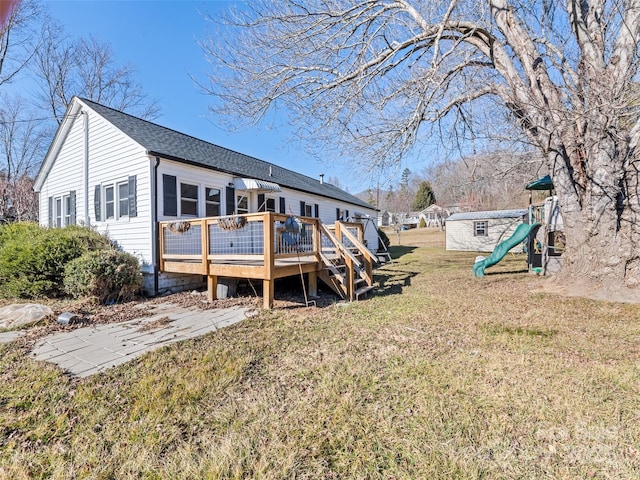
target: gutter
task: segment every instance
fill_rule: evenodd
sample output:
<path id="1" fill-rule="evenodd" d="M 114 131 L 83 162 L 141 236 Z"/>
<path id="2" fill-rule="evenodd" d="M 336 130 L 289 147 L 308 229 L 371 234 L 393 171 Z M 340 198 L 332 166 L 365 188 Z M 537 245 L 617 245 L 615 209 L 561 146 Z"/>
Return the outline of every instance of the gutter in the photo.
<path id="1" fill-rule="evenodd" d="M 83 158 L 83 189 L 84 211 L 84 221 L 86 226 L 90 226 L 89 207 L 89 121 L 88 112 L 84 111 L 80 111 L 83 116 L 83 131 L 84 135 Z"/>
<path id="2" fill-rule="evenodd" d="M 152 168 L 151 183 L 151 196 L 152 194 L 151 205 L 152 243 L 153 273 L 153 295 L 154 297 L 158 295 L 159 287 L 159 262 L 160 264 L 159 250 L 158 207 L 158 167 L 160 163 L 160 159 L 157 155 L 155 158 L 155 163 Z"/>

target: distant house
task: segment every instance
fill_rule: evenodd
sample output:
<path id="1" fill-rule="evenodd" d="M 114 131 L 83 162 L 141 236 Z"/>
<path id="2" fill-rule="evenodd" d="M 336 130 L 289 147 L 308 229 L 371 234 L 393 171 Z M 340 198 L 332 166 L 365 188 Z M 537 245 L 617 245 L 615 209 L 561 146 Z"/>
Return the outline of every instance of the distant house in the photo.
<path id="1" fill-rule="evenodd" d="M 379 211 L 378 214 L 377 219 L 378 217 L 378 221 L 377 223 L 378 227 L 386 226 L 390 226 L 391 222 L 391 214 L 387 211 Z"/>
<path id="2" fill-rule="evenodd" d="M 152 293 L 173 288 L 189 288 L 202 284 L 203 276 L 159 272 L 159 222 L 187 219 L 268 212 L 320 219 L 323 223 L 332 224 L 338 219 L 376 218 L 377 210 L 366 202 L 330 184 L 278 166 L 198 139 L 84 99 L 74 97 L 60 125 L 36 179 L 34 188 L 40 198 L 39 222 L 44 226 L 59 227 L 74 224 L 90 225 L 107 234 L 123 249 L 138 257 L 145 277 L 145 291 Z M 365 241 L 370 245 L 378 245 L 377 233 L 373 225 L 365 230 Z"/>
<path id="3" fill-rule="evenodd" d="M 446 218 L 449 216 L 449 212 L 444 208 L 436 204 L 433 204 L 419 212 L 419 217 L 424 219 L 427 227 L 434 227 L 441 226 Z"/>
<path id="4" fill-rule="evenodd" d="M 519 224 L 525 223 L 528 217 L 528 209 L 516 209 L 512 210 L 504 210 L 454 213 L 446 219 L 446 250 L 465 251 L 492 252 L 497 244 L 511 236 Z M 513 251 L 524 252 L 524 244 L 514 247 Z"/>

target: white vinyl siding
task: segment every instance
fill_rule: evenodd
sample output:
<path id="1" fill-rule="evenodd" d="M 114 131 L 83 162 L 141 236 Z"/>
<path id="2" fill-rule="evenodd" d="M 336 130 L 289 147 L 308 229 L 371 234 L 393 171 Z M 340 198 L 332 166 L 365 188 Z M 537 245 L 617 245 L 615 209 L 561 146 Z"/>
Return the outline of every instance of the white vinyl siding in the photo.
<path id="1" fill-rule="evenodd" d="M 153 264 L 151 252 L 152 232 L 150 202 L 150 173 L 152 164 L 144 149 L 93 111 L 89 110 L 89 157 L 90 161 L 88 181 L 88 215 L 90 224 L 100 232 L 106 233 L 124 250 L 136 255 L 141 260 L 143 271 Z M 40 223 L 44 225 L 48 224 L 48 198 L 66 195 L 72 190 L 76 190 L 75 205 L 76 223 L 84 223 L 85 214 L 83 166 L 84 162 L 84 142 L 83 115 L 78 114 L 70 120 L 72 124 L 42 185 L 40 192 Z M 125 183 L 131 175 L 137 177 L 137 216 L 118 218 L 118 204 L 114 204 L 112 218 L 106 220 L 104 187 L 110 185 L 114 190 L 114 202 L 118 199 L 117 191 L 118 185 Z M 102 186 L 99 201 L 103 215 L 98 222 L 95 216 L 95 186 Z"/>
<path id="2" fill-rule="evenodd" d="M 500 218 L 500 219 L 466 220 L 446 220 L 446 249 L 455 251 L 491 252 L 502 241 L 510 237 L 522 222 L 521 220 L 512 218 Z M 482 232 L 482 228 L 478 226 L 478 222 L 486 222 L 485 235 L 476 234 L 477 232 L 476 228 L 480 228 L 480 232 Z M 523 243 L 510 250 L 513 252 L 523 252 Z"/>

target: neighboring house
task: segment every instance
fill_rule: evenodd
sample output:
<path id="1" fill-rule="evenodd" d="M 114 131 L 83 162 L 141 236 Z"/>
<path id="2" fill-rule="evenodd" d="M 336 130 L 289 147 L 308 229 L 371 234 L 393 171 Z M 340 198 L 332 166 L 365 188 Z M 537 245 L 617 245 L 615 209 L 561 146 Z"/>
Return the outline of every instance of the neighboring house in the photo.
<path id="1" fill-rule="evenodd" d="M 375 218 L 377 213 L 374 207 L 337 187 L 264 161 L 212 144 L 87 100 L 74 97 L 60 125 L 36 179 L 34 188 L 40 197 L 39 218 L 42 225 L 56 227 L 77 224 L 89 225 L 108 235 L 124 250 L 138 256 L 145 279 L 145 290 L 152 294 L 177 286 L 190 288 L 202 283 L 203 275 L 159 274 L 158 221 L 270 211 L 286 214 L 320 218 L 322 222 L 331 224 L 341 218 Z M 365 240 L 370 245 L 377 245 L 377 233 L 372 222 L 365 222 L 373 225 L 365 230 Z"/>
<path id="2" fill-rule="evenodd" d="M 387 211 L 380 211 L 382 212 L 378 212 L 378 221 L 377 223 L 378 227 L 385 226 L 390 226 L 391 222 L 391 214 Z"/>
<path id="3" fill-rule="evenodd" d="M 444 208 L 436 204 L 433 204 L 419 212 L 419 217 L 424 219 L 427 227 L 436 227 L 441 226 L 449 215 L 449 212 Z"/>
<path id="4" fill-rule="evenodd" d="M 500 242 L 509 238 L 521 223 L 525 223 L 528 217 L 528 209 L 516 209 L 512 210 L 504 210 L 457 213 L 453 214 L 446 219 L 446 250 L 491 252 Z M 520 244 L 511 251 L 523 252 L 524 244 Z"/>

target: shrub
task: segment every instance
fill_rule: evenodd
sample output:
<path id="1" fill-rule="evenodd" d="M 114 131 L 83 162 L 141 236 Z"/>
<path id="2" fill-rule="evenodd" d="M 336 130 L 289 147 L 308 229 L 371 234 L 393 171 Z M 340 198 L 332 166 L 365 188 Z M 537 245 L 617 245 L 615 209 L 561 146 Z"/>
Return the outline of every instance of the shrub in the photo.
<path id="1" fill-rule="evenodd" d="M 0 226 L 0 296 L 25 298 L 54 297 L 62 295 L 64 270 L 67 263 L 88 251 L 97 249 L 112 248 L 112 242 L 106 237 L 86 227 L 73 226 L 51 229 L 41 227 L 34 223 L 15 223 Z"/>
<path id="2" fill-rule="evenodd" d="M 420 219 L 419 226 L 417 227 L 421 228 L 425 228 L 427 225 L 424 217 L 421 217 Z"/>
<path id="3" fill-rule="evenodd" d="M 128 301 L 138 293 L 142 283 L 142 278 L 137 258 L 127 252 L 120 252 L 114 249 L 106 250 L 90 251 L 71 261 L 66 265 L 64 275 L 64 288 L 67 293 L 75 298 L 86 296 L 94 297 L 101 303 L 113 301 Z"/>
<path id="4" fill-rule="evenodd" d="M 381 229 L 379 229 L 378 232 L 379 237 L 378 244 L 378 249 L 381 250 L 388 250 L 388 249 L 390 245 L 390 240 L 385 232 Z"/>

